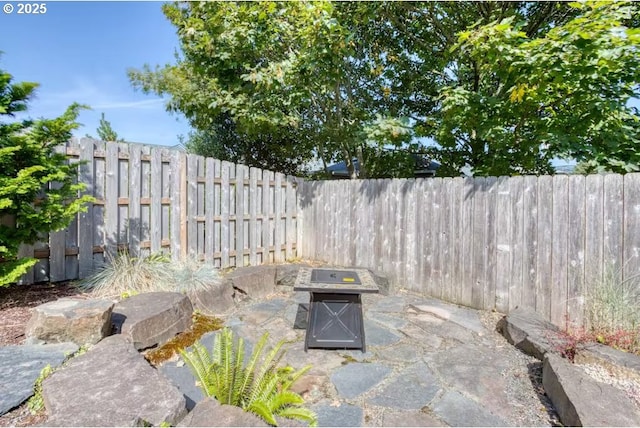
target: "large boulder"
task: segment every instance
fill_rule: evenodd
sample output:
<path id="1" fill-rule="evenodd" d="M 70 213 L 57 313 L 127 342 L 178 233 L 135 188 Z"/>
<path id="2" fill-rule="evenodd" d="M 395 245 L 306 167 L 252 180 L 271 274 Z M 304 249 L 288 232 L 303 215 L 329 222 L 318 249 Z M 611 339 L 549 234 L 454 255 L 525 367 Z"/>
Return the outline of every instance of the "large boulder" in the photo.
<path id="1" fill-rule="evenodd" d="M 79 299 L 64 298 L 43 304 L 34 308 L 32 316 L 26 327 L 26 337 L 29 342 L 43 343 L 55 343 L 72 342 L 79 345 L 94 344 L 110 334 L 111 330 L 111 315 L 114 304 L 111 300 L 93 299 L 83 300 Z"/>
<path id="2" fill-rule="evenodd" d="M 221 405 L 218 401 L 213 398 L 207 398 L 197 403 L 194 409 L 177 425 L 180 427 L 265 427 L 269 425 L 252 413 L 246 412 L 239 407 L 227 405 Z"/>
<path id="3" fill-rule="evenodd" d="M 276 274 L 275 279 L 276 285 L 286 287 L 292 289 L 295 283 L 298 272 L 301 267 L 311 267 L 307 264 L 280 264 L 276 266 Z"/>
<path id="4" fill-rule="evenodd" d="M 151 292 L 133 296 L 123 300 L 116 304 L 113 310 L 112 319 L 117 333 L 124 335 L 132 342 L 136 349 L 141 350 L 164 344 L 176 335 L 190 328 L 192 321 L 193 306 L 187 296 L 179 293 L 171 292 Z"/>
<path id="5" fill-rule="evenodd" d="M 176 388 L 160 373 L 152 367 L 124 336 L 116 335 L 103 340 L 84 354 L 70 360 L 67 366 L 55 372 L 43 382 L 43 398 L 49 416 L 47 426 L 132 426 L 147 423 L 156 426 L 164 422 L 174 425 L 186 414 L 186 405 L 184 395 Z"/>
<path id="6" fill-rule="evenodd" d="M 228 281 L 221 281 L 220 283 L 201 289 L 189 290 L 187 294 L 194 308 L 207 315 L 215 316 L 227 312 L 235 307 L 234 294 L 234 290 L 232 284 Z"/>
<path id="7" fill-rule="evenodd" d="M 226 280 L 230 281 L 236 292 L 235 295 L 237 301 L 241 301 L 247 298 L 254 299 L 263 299 L 274 293 L 276 288 L 276 267 L 273 265 L 262 265 L 260 266 L 242 267 L 234 270 L 226 276 Z"/>
<path id="8" fill-rule="evenodd" d="M 596 381 L 580 369 L 559 356 L 547 353 L 545 357 L 543 368 L 543 386 L 546 394 L 550 399 L 562 422 L 566 426 L 640 426 L 640 414 L 625 393 L 615 387 Z"/>
<path id="9" fill-rule="evenodd" d="M 18 406 L 34 394 L 34 384 L 42 369 L 47 365 L 55 368 L 63 363 L 67 356 L 77 351 L 79 347 L 73 343 L 58 343 L 60 344 L 7 346 L 0 347 L 0 416 Z"/>
<path id="10" fill-rule="evenodd" d="M 542 361 L 547 352 L 553 352 L 557 351 L 553 341 L 558 336 L 559 328 L 553 324 L 543 319 L 539 314 L 532 310 L 523 308 L 517 308 L 502 319 L 498 325 L 498 329 L 509 342 L 526 353 Z"/>

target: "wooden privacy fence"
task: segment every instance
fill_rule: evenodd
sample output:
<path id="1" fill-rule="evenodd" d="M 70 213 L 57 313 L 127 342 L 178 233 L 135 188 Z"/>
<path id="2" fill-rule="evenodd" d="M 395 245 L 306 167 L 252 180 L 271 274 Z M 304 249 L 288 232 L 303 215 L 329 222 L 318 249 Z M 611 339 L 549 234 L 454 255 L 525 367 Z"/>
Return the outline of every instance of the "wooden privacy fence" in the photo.
<path id="1" fill-rule="evenodd" d="M 87 185 L 86 193 L 96 197 L 96 202 L 89 205 L 87 211 L 79 214 L 66 230 L 54 233 L 33 246 L 22 246 L 22 255 L 34 255 L 40 261 L 21 281 L 27 283 L 46 280 L 57 281 L 84 278 L 105 260 L 105 254 L 125 249 L 135 256 L 163 252 L 175 259 L 188 255 L 213 263 L 217 267 L 241 266 L 282 261 L 296 256 L 297 246 L 297 203 L 296 190 L 300 179 L 273 172 L 194 155 L 163 147 L 124 143 L 107 143 L 84 138 L 80 141 L 72 140 L 62 147 L 74 162 L 81 161 L 78 180 Z"/>
<path id="2" fill-rule="evenodd" d="M 299 190 L 304 238 L 299 253 L 302 257 L 321 260 L 340 265 L 375 268 L 390 274 L 396 284 L 413 291 L 480 309 L 495 309 L 504 313 L 519 306 L 532 308 L 561 326 L 568 319 L 579 323 L 583 321 L 585 293 L 606 275 L 615 274 L 622 280 L 640 271 L 640 174 L 584 176 L 577 175 L 471 178 L 435 178 L 305 182 Z"/>

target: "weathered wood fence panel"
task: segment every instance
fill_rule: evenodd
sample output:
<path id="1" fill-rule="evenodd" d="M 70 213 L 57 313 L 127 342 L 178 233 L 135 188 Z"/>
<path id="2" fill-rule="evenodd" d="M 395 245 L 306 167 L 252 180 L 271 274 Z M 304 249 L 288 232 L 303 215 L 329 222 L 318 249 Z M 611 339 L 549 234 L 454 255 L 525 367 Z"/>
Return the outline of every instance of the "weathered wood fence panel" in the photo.
<path id="1" fill-rule="evenodd" d="M 534 177 L 442 178 L 305 182 L 299 188 L 302 223 L 300 256 L 344 266 L 356 265 L 381 270 L 390 275 L 396 286 L 472 307 L 506 312 L 517 307 L 530 307 L 558 325 L 563 325 L 568 319 L 576 323 L 583 322 L 586 294 L 606 274 L 617 274 L 620 281 L 640 273 L 640 173 L 623 175 L 563 175 Z"/>
<path id="2" fill-rule="evenodd" d="M 120 251 L 126 251 L 137 257 L 162 252 L 176 260 L 185 256 L 192 256 L 221 268 L 283 261 L 297 257 L 299 245 L 297 189 L 301 180 L 278 173 L 193 155 L 159 146 L 94 141 L 84 138 L 71 141 L 58 149 L 70 156 L 70 162 L 81 162 L 78 180 L 86 184 L 85 192 L 97 200 L 75 218 L 66 230 L 52 233 L 33 246 L 22 246 L 21 255 L 37 257 L 38 264 L 21 279 L 22 283 L 79 279 L 88 276 L 110 256 Z"/>

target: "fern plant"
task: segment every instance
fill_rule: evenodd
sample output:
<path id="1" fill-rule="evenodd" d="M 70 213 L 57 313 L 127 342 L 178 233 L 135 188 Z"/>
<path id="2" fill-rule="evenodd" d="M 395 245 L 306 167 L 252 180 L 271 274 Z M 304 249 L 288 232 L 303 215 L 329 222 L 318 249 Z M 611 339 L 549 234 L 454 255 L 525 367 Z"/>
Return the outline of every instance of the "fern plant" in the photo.
<path id="1" fill-rule="evenodd" d="M 308 366 L 296 371 L 291 366 L 277 367 L 286 352 L 283 348 L 284 340 L 279 342 L 261 359 L 268 337 L 268 333 L 264 334 L 256 345 L 248 362 L 244 365 L 244 342 L 242 338 L 234 341 L 233 332 L 226 326 L 216 337 L 211 354 L 199 341 L 194 344 L 191 351 L 180 350 L 182 358 L 190 368 L 203 392 L 207 396 L 216 398 L 220 403 L 237 406 L 260 417 L 271 425 L 277 426 L 276 416 L 304 421 L 311 426 L 317 426 L 317 417 L 312 411 L 303 407 L 304 401 L 300 395 L 290 390 L 291 385 L 312 367 Z"/>

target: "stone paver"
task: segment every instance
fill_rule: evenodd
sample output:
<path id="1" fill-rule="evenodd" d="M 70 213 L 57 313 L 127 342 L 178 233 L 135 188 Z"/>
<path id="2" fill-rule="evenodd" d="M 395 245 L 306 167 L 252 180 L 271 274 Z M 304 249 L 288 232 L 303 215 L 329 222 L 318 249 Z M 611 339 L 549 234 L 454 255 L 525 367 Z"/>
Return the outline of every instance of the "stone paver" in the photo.
<path id="1" fill-rule="evenodd" d="M 421 411 L 413 411 L 385 410 L 383 415 L 382 426 L 387 427 L 437 427 L 448 426 L 433 416 Z"/>
<path id="2" fill-rule="evenodd" d="M 34 384 L 42 369 L 49 363 L 53 368 L 58 366 L 71 354 L 78 350 L 78 346 L 72 343 L 58 343 L 60 344 L 9 346 L 0 347 L 0 416 L 19 405 L 33 395 Z"/>
<path id="3" fill-rule="evenodd" d="M 437 378 L 430 368 L 424 363 L 418 363 L 409 367 L 398 374 L 393 382 L 388 385 L 369 401 L 375 405 L 398 409 L 411 410 L 419 410 L 428 404 L 440 390 L 441 386 Z"/>
<path id="4" fill-rule="evenodd" d="M 496 331 L 487 329 L 480 320 L 478 311 L 430 299 L 404 294 L 385 296 L 377 294 L 363 296 L 366 354 L 358 350 L 304 349 L 305 330 L 296 326 L 300 304 L 308 304 L 308 293 L 293 292 L 282 287 L 282 291 L 268 300 L 243 302 L 224 321 L 250 345 L 267 330 L 276 339 L 289 339 L 282 363 L 295 367 L 312 366 L 294 389 L 302 395 L 307 406 L 318 413 L 319 426 L 392 426 L 410 425 L 427 426 L 458 425 L 547 425 L 552 423 L 543 407 L 537 416 L 522 415 L 521 407 L 529 405 L 541 409 L 538 397 L 527 375 L 527 359 L 519 360 L 519 377 L 514 380 L 507 376 L 513 365 L 514 355 L 521 352 L 510 346 Z M 178 367 L 174 361 L 163 371 L 180 389 L 187 382 L 184 391 L 189 408 L 202 399 L 195 390 L 193 377 L 180 384 L 180 377 L 187 377 L 188 366 Z M 514 384 L 518 389 L 529 387 L 530 395 L 514 393 Z M 203 341 L 210 347 L 213 338 L 207 336 Z"/>
<path id="5" fill-rule="evenodd" d="M 367 363 L 350 363 L 335 371 L 331 376 L 331 380 L 336 387 L 339 395 L 345 398 L 353 398 L 367 391 L 384 379 L 391 371 L 389 367 L 381 364 Z"/>
<path id="6" fill-rule="evenodd" d="M 364 425 L 363 416 L 363 411 L 361 407 L 348 404 L 335 404 L 324 404 L 312 407 L 312 410 L 316 412 L 318 417 L 318 426 L 323 427 L 359 427 Z"/>
<path id="7" fill-rule="evenodd" d="M 461 426 L 486 427 L 491 426 L 495 427 L 500 426 L 510 426 L 504 420 L 492 414 L 482 407 L 479 403 L 464 396 L 460 393 L 456 391 L 449 391 L 432 406 L 433 413 L 444 421 L 450 426 Z"/>
<path id="8" fill-rule="evenodd" d="M 365 340 L 367 346 L 386 346 L 391 345 L 401 340 L 402 336 L 398 335 L 387 328 L 383 327 L 376 323 L 365 319 L 364 321 L 365 329 Z"/>

